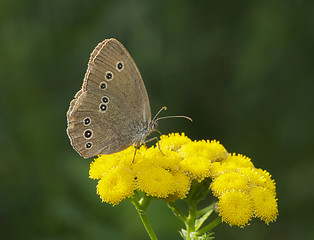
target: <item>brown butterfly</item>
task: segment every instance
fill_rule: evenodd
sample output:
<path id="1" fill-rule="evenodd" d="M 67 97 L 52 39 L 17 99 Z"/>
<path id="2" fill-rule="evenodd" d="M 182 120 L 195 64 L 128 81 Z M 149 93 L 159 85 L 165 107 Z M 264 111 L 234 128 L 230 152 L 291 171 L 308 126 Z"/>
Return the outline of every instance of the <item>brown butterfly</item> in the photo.
<path id="1" fill-rule="evenodd" d="M 146 137 L 153 131 L 155 131 L 157 126 L 157 121 L 166 117 L 156 119 L 157 115 L 152 119 L 151 116 L 151 110 L 148 95 L 140 73 L 135 63 L 129 53 L 120 42 L 112 38 L 99 43 L 93 51 L 88 64 L 88 68 L 83 81 L 82 89 L 78 91 L 71 103 L 67 115 L 67 133 L 71 141 L 73 147 L 82 157 L 87 158 L 102 154 L 110 154 L 121 151 L 132 145 L 138 146 L 145 142 Z M 173 116 L 180 117 L 190 118 L 183 116 Z M 165 108 L 164 106 L 158 113 Z"/>

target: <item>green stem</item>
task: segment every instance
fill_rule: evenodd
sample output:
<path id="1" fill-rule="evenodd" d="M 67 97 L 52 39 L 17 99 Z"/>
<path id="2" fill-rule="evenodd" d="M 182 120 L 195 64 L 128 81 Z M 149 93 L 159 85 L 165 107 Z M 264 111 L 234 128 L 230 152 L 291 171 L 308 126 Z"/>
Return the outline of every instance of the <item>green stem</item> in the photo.
<path id="1" fill-rule="evenodd" d="M 146 196 L 143 197 L 144 201 L 142 201 L 141 205 L 141 209 L 145 211 L 151 202 L 153 198 Z"/>
<path id="2" fill-rule="evenodd" d="M 216 202 L 215 202 L 210 205 L 198 211 L 197 210 L 196 216 L 199 217 L 208 212 L 209 211 L 213 210 L 214 206 L 215 206 Z"/>
<path id="3" fill-rule="evenodd" d="M 190 240 L 191 234 L 191 233 L 195 231 L 195 227 L 196 215 L 195 217 L 196 209 L 196 203 L 192 201 L 190 201 L 189 209 L 189 213 L 187 218 L 185 222 L 187 232 L 187 236 L 186 240 Z"/>
<path id="4" fill-rule="evenodd" d="M 187 219 L 187 217 L 176 207 L 174 203 L 170 202 L 167 203 L 168 206 L 172 211 L 175 215 L 177 217 L 182 221 L 185 222 Z"/>
<path id="5" fill-rule="evenodd" d="M 131 198 L 129 198 L 129 200 L 135 207 L 145 228 L 151 240 L 158 240 L 150 224 L 146 215 L 145 211 L 151 201 L 151 198 L 145 199 L 143 203 L 141 200 L 141 204 L 137 199 Z"/>
<path id="6" fill-rule="evenodd" d="M 218 216 L 215 220 L 210 223 L 198 231 L 197 230 L 196 235 L 200 236 L 201 235 L 202 235 L 207 232 L 208 232 L 218 225 L 222 222 L 222 220 L 220 216 Z"/>

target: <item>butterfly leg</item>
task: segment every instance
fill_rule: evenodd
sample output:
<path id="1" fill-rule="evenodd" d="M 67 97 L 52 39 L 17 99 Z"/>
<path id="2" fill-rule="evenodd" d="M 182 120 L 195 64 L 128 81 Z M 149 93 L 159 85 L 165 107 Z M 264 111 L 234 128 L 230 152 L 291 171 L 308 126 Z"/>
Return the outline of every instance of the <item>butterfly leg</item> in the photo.
<path id="1" fill-rule="evenodd" d="M 165 156 L 165 155 L 162 151 L 160 147 L 159 140 L 159 138 L 157 137 L 153 137 L 153 138 L 146 140 L 145 140 L 144 144 L 146 145 L 147 142 L 150 142 L 156 140 L 157 142 L 158 147 L 161 153 Z"/>

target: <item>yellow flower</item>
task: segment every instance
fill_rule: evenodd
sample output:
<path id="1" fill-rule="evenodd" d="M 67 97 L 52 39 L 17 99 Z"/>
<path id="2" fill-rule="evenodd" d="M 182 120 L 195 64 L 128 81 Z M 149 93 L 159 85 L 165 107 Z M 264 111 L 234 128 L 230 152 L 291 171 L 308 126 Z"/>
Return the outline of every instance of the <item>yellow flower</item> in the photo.
<path id="1" fill-rule="evenodd" d="M 231 226 L 235 225 L 240 227 L 244 227 L 249 222 L 252 217 L 253 213 L 253 205 L 249 195 L 241 191 L 231 191 L 225 193 L 219 198 L 218 207 L 219 213 L 221 216 L 223 221 L 227 223 Z"/>
<path id="2" fill-rule="evenodd" d="M 241 154 L 237 154 L 233 153 L 234 154 L 229 154 L 229 156 L 221 161 L 222 164 L 227 164 L 234 165 L 239 168 L 254 168 L 254 166 L 252 162 L 251 163 L 251 159 Z"/>
<path id="3" fill-rule="evenodd" d="M 267 224 L 269 224 L 269 222 L 275 221 L 277 217 L 278 213 L 278 209 L 277 200 L 273 194 L 269 189 L 262 187 L 253 187 L 250 194 L 253 204 L 255 211 L 255 216 L 259 218 Z"/>
<path id="4" fill-rule="evenodd" d="M 212 141 L 206 140 L 208 141 L 202 140 L 200 141 L 196 141 L 188 143 L 182 146 L 179 150 L 179 154 L 184 157 L 187 158 L 192 157 L 196 157 L 205 158 L 212 162 L 226 158 L 228 155 L 228 153 L 224 147 L 218 142 L 214 140 Z"/>
<path id="5" fill-rule="evenodd" d="M 132 195 L 135 188 L 135 181 L 133 175 L 128 168 L 122 167 L 117 167 L 111 169 L 105 173 L 99 181 L 97 187 L 97 192 L 100 196 L 103 201 L 115 205 L 126 198 L 130 197 Z"/>
<path id="6" fill-rule="evenodd" d="M 175 191 L 173 195 L 169 197 L 171 198 L 171 200 L 181 199 L 185 198 L 190 189 L 191 185 L 191 181 L 189 177 L 185 174 L 183 172 L 179 171 L 175 172 L 173 171 L 171 172 L 175 179 Z"/>
<path id="7" fill-rule="evenodd" d="M 185 144 L 178 150 L 179 155 L 184 159 L 180 163 L 181 169 L 191 176 L 194 179 L 198 180 L 199 182 L 210 175 L 211 165 L 212 167 L 212 162 L 225 158 L 228 154 L 224 147 L 220 143 L 216 141 L 207 141 L 201 140 L 203 141 L 196 141 Z"/>
<path id="8" fill-rule="evenodd" d="M 252 169 L 244 168 L 239 170 L 241 173 L 249 178 L 249 181 L 253 188 L 255 186 L 259 186 L 266 187 L 275 197 L 276 195 L 276 188 L 274 180 L 271 179 L 271 175 L 266 171 L 261 169 L 255 169 L 257 168 Z"/>
<path id="9" fill-rule="evenodd" d="M 214 196 L 218 197 L 218 209 L 223 221 L 232 226 L 234 225 L 242 227 L 246 225 L 252 217 L 256 217 L 267 223 L 274 221 L 277 217 L 278 211 L 275 182 L 267 171 L 255 168 L 250 158 L 240 154 L 229 154 L 223 146 L 217 141 L 192 141 L 183 134 L 176 133 L 161 137 L 159 148 L 157 144 L 149 148 L 142 146 L 137 150 L 134 159 L 135 148 L 132 146 L 125 150 L 114 154 L 98 156 L 90 165 L 89 177 L 93 179 L 98 179 L 97 192 L 103 201 L 114 205 L 131 196 L 135 190 L 143 191 L 147 195 L 172 201 L 185 198 L 191 189 L 191 181 L 195 179 L 200 182 L 208 179 L 212 181 L 210 188 Z"/>
<path id="10" fill-rule="evenodd" d="M 209 176 L 210 172 L 211 164 L 212 164 L 210 160 L 208 158 L 193 156 L 186 158 L 180 162 L 180 166 L 182 170 L 186 172 L 190 177 L 199 181 L 199 182 L 203 180 L 205 178 Z"/>
<path id="11" fill-rule="evenodd" d="M 255 167 L 249 158 L 241 154 L 237 154 L 237 156 L 234 152 L 233 154 L 229 154 L 227 158 L 223 159 L 219 162 L 214 162 L 211 169 L 210 175 L 213 179 L 217 177 L 221 174 L 229 172 L 238 172 L 241 168 L 251 169 Z"/>
<path id="12" fill-rule="evenodd" d="M 264 185 L 275 197 L 276 195 L 276 187 L 275 182 L 272 178 L 271 180 L 271 175 L 265 170 L 260 169 L 256 169 L 257 174 L 262 177 L 265 181 L 265 185 Z"/>
<path id="13" fill-rule="evenodd" d="M 238 167 L 236 165 L 232 164 L 223 164 L 220 162 L 214 162 L 211 167 L 210 172 L 210 176 L 211 178 L 215 178 L 224 173 L 233 172 L 237 171 Z"/>
<path id="14" fill-rule="evenodd" d="M 176 189 L 176 182 L 174 176 L 168 171 L 160 167 L 156 166 L 150 166 L 137 173 L 137 185 L 138 189 L 144 191 L 147 195 L 161 198 L 165 198 L 174 193 Z"/>
<path id="15" fill-rule="evenodd" d="M 214 196 L 219 196 L 228 191 L 235 190 L 248 191 L 249 189 L 249 183 L 247 178 L 241 174 L 240 173 L 232 172 L 228 172 L 230 173 L 226 173 L 222 174 L 213 180 L 210 187 L 213 192 Z"/>
<path id="16" fill-rule="evenodd" d="M 172 133 L 168 135 L 162 135 L 160 138 L 160 139 L 159 143 L 162 150 L 163 151 L 165 149 L 173 151 L 176 151 L 180 149 L 183 145 L 188 143 L 192 141 L 183 133 L 181 133 L 181 135 L 178 133 Z"/>
<path id="17" fill-rule="evenodd" d="M 215 161 L 220 161 L 226 158 L 227 158 L 228 154 L 227 150 L 225 148 L 220 142 L 215 140 L 211 140 L 211 141 L 208 140 L 205 142 L 209 144 L 208 148 L 211 149 L 212 155 Z"/>
<path id="18" fill-rule="evenodd" d="M 135 150 L 136 149 L 132 146 L 127 149 L 123 151 L 114 154 L 108 155 L 101 155 L 92 162 L 91 162 L 90 166 L 89 177 L 92 179 L 100 179 L 104 173 L 108 171 L 112 168 L 119 166 L 124 166 L 129 167 L 132 163 Z"/>
<path id="19" fill-rule="evenodd" d="M 108 158 L 102 157 L 106 155 L 104 155 L 96 159 L 90 164 L 89 177 L 92 179 L 100 179 L 105 172 L 109 170 L 113 167 L 115 166 L 115 161 L 111 161 L 114 159 L 112 158 Z"/>
<path id="20" fill-rule="evenodd" d="M 148 162 L 151 164 L 167 169 L 172 169 L 176 170 L 178 169 L 178 165 L 181 160 L 180 156 L 177 152 L 166 149 L 161 150 L 157 147 L 152 147 L 143 152 L 143 156 L 142 161 Z"/>

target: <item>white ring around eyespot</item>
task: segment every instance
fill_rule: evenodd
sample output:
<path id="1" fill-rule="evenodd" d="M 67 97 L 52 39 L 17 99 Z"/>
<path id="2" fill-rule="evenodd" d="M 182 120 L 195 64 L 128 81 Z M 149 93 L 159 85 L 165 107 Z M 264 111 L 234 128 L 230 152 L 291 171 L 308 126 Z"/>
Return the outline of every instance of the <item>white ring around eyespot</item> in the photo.
<path id="1" fill-rule="evenodd" d="M 93 143 L 91 142 L 87 142 L 85 145 L 85 149 L 87 149 L 87 150 L 92 148 L 93 147 Z M 92 145 L 88 148 L 87 145 L 88 144 Z"/>
<path id="2" fill-rule="evenodd" d="M 120 72 L 124 69 L 124 65 L 123 61 L 118 61 L 116 65 L 116 69 L 119 73 Z M 118 66 L 120 62 L 122 64 L 122 68 L 120 69 L 119 70 Z"/>
<path id="3" fill-rule="evenodd" d="M 102 81 L 99 85 L 99 87 L 101 90 L 105 90 L 107 87 L 107 83 L 103 81 L 103 82 Z M 106 87 L 102 88 L 102 87 L 104 83 L 104 86 Z"/>
<path id="4" fill-rule="evenodd" d="M 106 71 L 105 74 L 105 78 L 108 82 L 109 81 L 113 80 L 114 76 L 114 74 L 110 71 Z M 108 73 L 109 74 L 111 74 L 111 78 L 107 78 Z"/>
<path id="5" fill-rule="evenodd" d="M 93 138 L 93 130 L 91 129 L 86 129 L 83 133 L 83 137 L 86 139 L 90 139 Z M 90 137 L 86 137 L 85 134 L 88 130 L 89 131 L 91 132 L 91 136 Z"/>
<path id="6" fill-rule="evenodd" d="M 91 118 L 89 117 L 85 117 L 83 120 L 83 125 L 85 126 L 89 126 L 91 123 Z M 86 119 L 89 119 L 89 123 L 87 125 L 85 122 Z"/>
<path id="7" fill-rule="evenodd" d="M 101 99 L 101 104 L 108 104 L 110 100 L 108 96 L 104 95 L 106 96 L 102 96 Z M 105 97 L 109 100 L 106 102 L 104 102 L 103 99 Z"/>
<path id="8" fill-rule="evenodd" d="M 102 102 L 103 103 L 99 104 L 99 112 L 104 113 L 108 110 L 108 105 Z M 104 110 L 101 109 L 101 106 L 104 105 L 106 106 L 106 109 Z"/>

